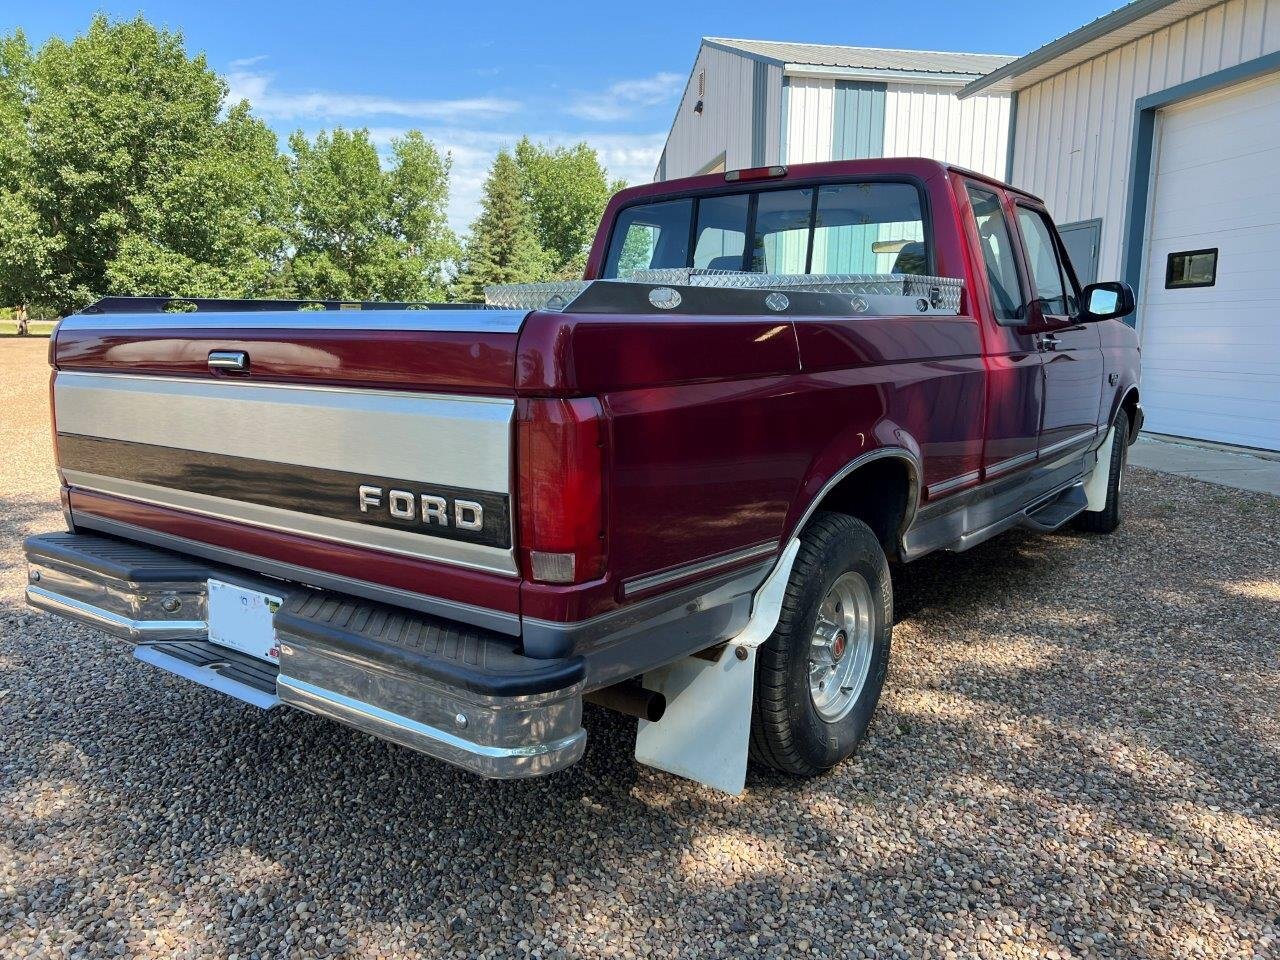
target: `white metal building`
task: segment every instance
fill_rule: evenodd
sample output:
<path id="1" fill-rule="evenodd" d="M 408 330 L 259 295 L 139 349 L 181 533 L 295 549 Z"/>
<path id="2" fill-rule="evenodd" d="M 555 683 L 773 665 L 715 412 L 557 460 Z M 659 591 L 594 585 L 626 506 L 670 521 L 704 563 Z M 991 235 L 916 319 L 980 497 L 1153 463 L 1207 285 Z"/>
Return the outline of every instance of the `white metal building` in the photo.
<path id="1" fill-rule="evenodd" d="M 922 156 L 951 162 L 1001 177 L 1005 176 L 1011 96 L 1004 90 L 974 95 L 961 102 L 956 95 L 964 85 L 1011 61 L 1011 57 L 978 54 L 930 52 L 714 38 L 704 38 L 657 169 L 656 181 L 721 170 L 777 164 L 888 156 Z"/>
<path id="2" fill-rule="evenodd" d="M 1138 293 L 1137 325 L 1143 345 L 1143 400 L 1149 431 L 1280 451 L 1280 73 L 1280 0 L 1138 0 L 968 85 L 961 96 L 977 98 L 1005 92 L 1015 98 L 1010 181 L 1043 197 L 1060 225 L 1082 279 L 1127 279 Z"/>

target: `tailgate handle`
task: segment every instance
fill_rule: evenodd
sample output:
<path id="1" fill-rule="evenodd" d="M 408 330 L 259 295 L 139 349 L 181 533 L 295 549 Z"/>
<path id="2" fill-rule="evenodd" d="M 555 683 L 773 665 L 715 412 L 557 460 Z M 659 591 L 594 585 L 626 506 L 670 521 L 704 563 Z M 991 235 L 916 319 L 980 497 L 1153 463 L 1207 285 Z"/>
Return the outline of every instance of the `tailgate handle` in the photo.
<path id="1" fill-rule="evenodd" d="M 249 358 L 247 353 L 243 351 L 211 351 L 208 357 L 208 368 L 213 371 L 247 372 L 249 368 Z"/>

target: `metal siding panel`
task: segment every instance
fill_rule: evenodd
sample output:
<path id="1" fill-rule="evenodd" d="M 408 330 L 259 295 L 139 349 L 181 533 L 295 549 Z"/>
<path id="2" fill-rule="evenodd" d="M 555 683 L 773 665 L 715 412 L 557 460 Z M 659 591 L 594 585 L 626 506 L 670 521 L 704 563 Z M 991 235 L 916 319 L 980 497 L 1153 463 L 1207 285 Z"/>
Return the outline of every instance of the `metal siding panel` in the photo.
<path id="1" fill-rule="evenodd" d="M 884 105 L 886 84 L 848 81 L 836 81 L 834 85 L 832 152 L 830 159 L 838 160 L 882 157 L 884 145 Z"/>
<path id="2" fill-rule="evenodd" d="M 870 113 L 868 125 L 868 142 L 866 157 L 880 157 L 884 155 L 885 129 L 886 125 L 885 104 L 887 84 L 876 84 L 874 90 L 870 91 Z"/>
<path id="3" fill-rule="evenodd" d="M 1044 197 L 1056 216 L 1081 220 L 1102 218 L 1098 275 L 1103 278 L 1120 277 L 1124 211 L 1130 187 L 1128 170 L 1136 99 L 1280 49 L 1280 0 L 1231 0 L 1224 4 L 1169 25 L 1020 91 L 1014 154 L 1014 182 Z M 1083 148 L 1083 164 L 1069 162 L 1071 150 Z M 1074 129 L 1073 143 L 1063 144 L 1058 140 L 1066 129 Z"/>
<path id="4" fill-rule="evenodd" d="M 1009 94 L 980 95 L 960 101 L 955 95 L 958 89 L 934 84 L 888 84 L 883 108 L 885 112 L 883 156 L 922 156 L 967 167 L 1002 179 L 1007 176 L 1006 162 L 1010 131 Z"/>
<path id="5" fill-rule="evenodd" d="M 834 112 L 834 81 L 814 78 L 791 77 L 788 115 L 788 163 L 820 162 L 831 159 Z"/>
<path id="6" fill-rule="evenodd" d="M 780 124 L 778 161 L 781 165 L 790 162 L 788 156 L 788 128 L 791 90 L 790 89 L 790 77 L 783 76 L 782 80 L 780 114 Z"/>
<path id="7" fill-rule="evenodd" d="M 746 56 L 704 45 L 701 49 L 675 118 L 667 144 L 666 177 L 675 178 L 693 175 L 722 153 L 726 154 L 726 168 L 750 166 L 753 123 L 753 69 L 756 61 Z M 706 73 L 704 112 L 699 116 L 692 111 L 697 100 L 697 77 L 704 69 Z"/>
<path id="8" fill-rule="evenodd" d="M 765 123 L 765 164 L 774 164 L 783 163 L 781 136 L 783 127 L 781 122 L 783 100 L 782 89 L 784 75 L 781 67 L 770 64 L 766 66 L 766 85 L 767 89 Z"/>
<path id="9" fill-rule="evenodd" d="M 755 61 L 752 65 L 751 92 L 751 129 L 750 166 L 763 166 L 765 158 L 767 104 L 767 63 Z"/>

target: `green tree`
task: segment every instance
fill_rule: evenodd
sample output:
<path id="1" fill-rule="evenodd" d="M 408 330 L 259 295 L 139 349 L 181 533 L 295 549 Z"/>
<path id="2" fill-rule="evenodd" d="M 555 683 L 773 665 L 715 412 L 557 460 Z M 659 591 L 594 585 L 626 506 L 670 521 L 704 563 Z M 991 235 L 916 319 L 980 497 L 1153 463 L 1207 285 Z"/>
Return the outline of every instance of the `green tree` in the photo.
<path id="1" fill-rule="evenodd" d="M 249 115 L 247 103 L 234 106 L 218 126 L 209 149 L 190 157 L 135 201 L 139 224 L 122 238 L 116 255 L 107 266 L 110 290 L 139 294 L 226 297 L 278 296 L 286 292 L 281 286 L 281 271 L 285 261 L 287 236 L 284 227 L 290 210 L 286 162 L 278 155 L 275 134 Z"/>
<path id="2" fill-rule="evenodd" d="M 515 146 L 515 159 L 520 171 L 522 190 L 531 211 L 539 242 L 551 258 L 553 272 L 562 276 L 581 276 L 587 254 L 609 196 L 626 185 L 621 180 L 610 183 L 596 151 L 583 142 L 569 148 L 563 147 L 551 148 L 535 144 L 525 136 Z"/>
<path id="3" fill-rule="evenodd" d="M 30 162 L 26 120 L 30 78 L 31 51 L 21 30 L 8 37 L 0 38 L 0 304 L 18 304 L 17 318 L 20 330 L 25 320 L 27 298 L 16 293 L 27 276 L 38 269 L 42 256 L 39 237 L 35 233 L 38 221 L 23 186 Z M 18 241 L 23 237 L 30 238 L 26 244 Z"/>
<path id="4" fill-rule="evenodd" d="M 461 300 L 482 301 L 485 285 L 537 281 L 545 279 L 552 270 L 553 262 L 538 240 L 534 217 L 524 193 L 520 166 L 508 151 L 499 151 L 483 188 L 482 211 L 472 227 L 453 294 Z"/>
<path id="5" fill-rule="evenodd" d="M 299 131 L 290 138 L 292 199 L 295 221 L 291 230 L 292 258 L 288 268 L 288 281 L 297 295 L 305 299 L 339 299 L 438 300 L 444 295 L 449 265 L 459 256 L 459 247 L 446 219 L 450 163 L 417 130 L 391 142 L 391 166 L 384 170 L 367 131 L 336 129 L 310 141 Z"/>
<path id="6" fill-rule="evenodd" d="M 17 140 L 0 154 L 3 176 L 0 192 L 0 302 L 43 305 L 67 312 L 113 289 L 152 293 L 247 293 L 261 289 L 266 273 L 261 259 L 280 256 L 282 235 L 271 226 L 281 181 L 273 135 L 243 109 L 224 112 L 226 86 L 200 55 L 188 57 L 180 34 L 154 28 L 141 17 L 116 23 L 99 14 L 85 34 L 69 42 L 54 37 L 32 56 L 19 33 L 0 44 L 0 126 Z"/>

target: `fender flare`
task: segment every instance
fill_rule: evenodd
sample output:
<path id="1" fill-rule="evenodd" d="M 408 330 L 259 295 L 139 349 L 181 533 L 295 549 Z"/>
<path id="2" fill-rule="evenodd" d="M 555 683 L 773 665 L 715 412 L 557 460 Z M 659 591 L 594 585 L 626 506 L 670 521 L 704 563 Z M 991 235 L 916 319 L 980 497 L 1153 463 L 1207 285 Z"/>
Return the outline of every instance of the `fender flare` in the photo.
<path id="1" fill-rule="evenodd" d="M 854 458 L 829 476 L 815 495 L 811 497 L 797 521 L 787 532 L 792 536 L 797 536 L 825 498 L 844 480 L 862 467 L 872 462 L 888 458 L 897 459 L 905 463 L 908 469 L 909 484 L 906 507 L 901 528 L 898 533 L 900 537 L 909 529 L 919 509 L 923 483 L 923 467 L 919 457 L 905 446 L 883 446 L 863 453 Z"/>
<path id="2" fill-rule="evenodd" d="M 1125 404 L 1131 396 L 1135 396 L 1135 403 L 1140 409 L 1140 392 L 1137 384 L 1131 384 L 1116 391 L 1108 418 L 1103 425 L 1104 429 L 1112 425 L 1118 412 Z M 1128 442 L 1132 443 L 1136 438 L 1136 434 L 1139 424 L 1131 422 Z"/>
<path id="3" fill-rule="evenodd" d="M 829 493 L 843 480 L 868 463 L 887 458 L 894 458 L 907 463 L 909 478 L 908 501 L 899 535 L 900 539 L 910 527 L 918 510 L 923 472 L 919 459 L 904 447 L 880 447 L 859 455 L 827 479 L 816 495 L 812 497 L 797 522 L 791 529 L 786 546 L 753 596 L 751 615 L 746 626 L 728 645 L 743 644 L 755 647 L 771 635 L 780 616 L 782 596 L 789 581 L 790 573 L 800 547 L 800 532 Z"/>

